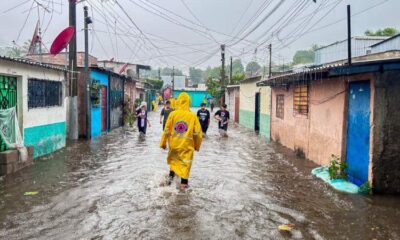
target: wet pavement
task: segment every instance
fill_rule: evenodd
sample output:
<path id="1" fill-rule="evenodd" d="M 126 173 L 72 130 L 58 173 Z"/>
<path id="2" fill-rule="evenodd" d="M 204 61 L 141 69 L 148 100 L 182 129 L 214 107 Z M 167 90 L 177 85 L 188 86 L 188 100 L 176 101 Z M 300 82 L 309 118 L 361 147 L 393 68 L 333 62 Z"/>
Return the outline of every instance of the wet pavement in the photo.
<path id="1" fill-rule="evenodd" d="M 215 121 L 210 128 L 209 138 L 204 140 L 200 154 L 196 152 L 189 183 L 191 187 L 190 192 L 179 192 L 175 186 L 166 187 L 160 186 L 168 171 L 165 151 L 158 148 L 162 128 L 158 121 L 158 114 L 150 114 L 152 125 L 145 139 L 138 138 L 138 133 L 125 129 L 119 129 L 90 142 L 83 141 L 72 143 L 66 148 L 46 157 L 37 160 L 35 165 L 0 180 L 0 239 L 7 239 L 394 239 L 400 239 L 400 198 L 374 196 L 346 195 L 335 191 L 311 176 L 310 171 L 315 165 L 308 161 L 296 158 L 291 152 L 274 144 L 268 144 L 250 131 L 237 126 L 230 126 L 228 138 L 219 138 Z M 277 229 L 280 224 L 293 224 L 293 230 L 287 233 Z M 39 191 L 36 196 L 23 196 L 26 191 Z"/>

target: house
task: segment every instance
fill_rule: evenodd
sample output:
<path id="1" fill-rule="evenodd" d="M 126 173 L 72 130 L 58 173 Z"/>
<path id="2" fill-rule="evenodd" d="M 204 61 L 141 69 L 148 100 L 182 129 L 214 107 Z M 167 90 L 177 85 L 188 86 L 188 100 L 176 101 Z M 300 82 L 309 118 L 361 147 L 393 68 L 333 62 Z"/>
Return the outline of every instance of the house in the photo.
<path id="1" fill-rule="evenodd" d="M 258 87 L 270 87 L 272 91 L 271 134 L 272 140 L 280 143 L 319 165 L 329 165 L 332 154 L 341 157 L 348 165 L 349 180 L 358 185 L 369 182 L 375 193 L 387 193 L 400 194 L 400 141 L 398 137 L 400 130 L 400 113 L 398 109 L 400 102 L 400 59 L 358 62 L 351 65 L 327 66 L 311 69 L 307 71 L 279 76 L 257 82 Z"/>
<path id="2" fill-rule="evenodd" d="M 202 103 L 209 97 L 210 97 L 208 92 L 203 90 L 197 90 L 191 89 L 187 90 L 183 89 L 181 90 L 177 90 L 173 91 L 173 94 L 176 99 L 178 97 L 180 93 L 184 92 L 188 93 L 191 99 L 191 107 L 193 107 L 197 108 L 201 106 L 201 102 Z"/>
<path id="3" fill-rule="evenodd" d="M 398 35 L 393 36 L 375 44 L 371 46 L 371 51 L 370 51 L 372 54 L 385 52 L 396 51 L 400 51 L 400 34 L 396 34 Z"/>
<path id="4" fill-rule="evenodd" d="M 125 100 L 128 105 L 128 108 L 131 110 L 129 111 L 133 111 L 135 106 L 134 106 L 137 95 L 136 85 L 137 79 L 131 77 L 127 77 L 125 81 L 124 92 L 125 90 L 125 97 L 127 97 Z"/>
<path id="5" fill-rule="evenodd" d="M 225 94 L 225 102 L 227 105 L 227 107 L 230 112 L 231 116 L 231 120 L 232 120 L 237 123 L 239 123 L 240 100 L 240 85 L 228 85 Z"/>
<path id="6" fill-rule="evenodd" d="M 263 76 L 254 76 L 246 79 L 240 82 L 240 93 L 239 116 L 239 124 L 247 128 L 251 129 L 255 131 L 268 140 L 270 139 L 270 98 L 271 90 L 268 88 L 261 88 L 256 86 L 257 82 L 261 80 Z"/>
<path id="7" fill-rule="evenodd" d="M 66 69 L 39 63 L 29 60 L 11 58 L 0 56 L 0 108 L 5 109 L 13 107 L 17 107 L 17 114 L 22 135 L 26 146 L 33 146 L 33 156 L 36 158 L 53 152 L 66 146 L 66 115 L 65 90 Z M 3 141 L 1 141 L 1 152 L 6 149 Z"/>
<path id="8" fill-rule="evenodd" d="M 342 40 L 322 47 L 315 50 L 315 56 L 314 65 L 321 65 L 347 59 L 348 55 L 347 48 L 347 40 Z M 386 37 L 359 36 L 351 37 L 352 48 L 351 53 L 352 51 L 352 57 L 357 57 L 365 55 L 369 52 L 371 46 L 384 40 L 388 38 Z"/>
<path id="9" fill-rule="evenodd" d="M 164 85 L 163 86 L 169 85 L 170 86 L 174 86 L 174 90 L 181 90 L 187 87 L 188 87 L 188 82 L 186 78 L 186 76 L 182 76 L 176 75 L 174 77 L 170 76 L 161 76 L 161 80 L 162 80 Z M 173 83 L 174 81 L 174 85 Z"/>
<path id="10" fill-rule="evenodd" d="M 78 110 L 79 136 L 87 138 L 95 138 L 113 129 L 123 125 L 124 89 L 126 77 L 103 68 L 97 67 L 89 67 L 89 74 L 91 83 L 90 88 L 90 101 L 91 107 L 88 113 L 86 105 L 87 89 L 84 74 L 84 69 L 79 68 L 80 71 L 78 83 L 78 102 L 79 106 Z M 90 127 L 90 131 L 88 131 L 88 127 Z M 89 132 L 91 136 L 87 136 Z"/>

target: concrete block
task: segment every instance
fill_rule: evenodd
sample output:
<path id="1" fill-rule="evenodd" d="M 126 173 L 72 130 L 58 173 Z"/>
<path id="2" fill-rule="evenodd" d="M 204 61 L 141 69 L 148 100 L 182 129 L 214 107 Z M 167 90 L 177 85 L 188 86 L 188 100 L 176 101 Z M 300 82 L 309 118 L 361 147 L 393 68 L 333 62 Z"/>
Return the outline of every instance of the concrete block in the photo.
<path id="1" fill-rule="evenodd" d="M 13 164 L 17 162 L 18 158 L 18 151 L 14 150 L 6 150 L 8 151 L 0 152 L 0 165 L 4 165 Z"/>

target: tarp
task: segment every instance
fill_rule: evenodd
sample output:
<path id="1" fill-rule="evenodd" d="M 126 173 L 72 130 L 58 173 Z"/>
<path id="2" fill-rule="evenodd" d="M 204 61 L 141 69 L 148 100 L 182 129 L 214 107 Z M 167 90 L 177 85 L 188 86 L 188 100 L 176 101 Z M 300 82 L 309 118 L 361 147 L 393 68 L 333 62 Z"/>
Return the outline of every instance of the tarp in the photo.
<path id="1" fill-rule="evenodd" d="M 20 155 L 20 161 L 26 161 L 28 156 L 27 150 L 24 146 L 24 143 L 19 126 L 18 120 L 15 107 L 7 109 L 0 109 L 0 135 L 2 139 L 6 144 L 7 148 L 11 149 L 15 149 L 19 151 Z"/>

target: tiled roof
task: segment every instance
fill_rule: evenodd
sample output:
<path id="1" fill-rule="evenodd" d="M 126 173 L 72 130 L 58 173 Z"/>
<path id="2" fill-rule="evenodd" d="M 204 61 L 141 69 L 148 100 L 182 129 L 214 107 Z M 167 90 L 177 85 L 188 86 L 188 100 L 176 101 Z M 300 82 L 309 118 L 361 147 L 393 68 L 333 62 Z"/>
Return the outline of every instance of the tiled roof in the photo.
<path id="1" fill-rule="evenodd" d="M 13 62 L 30 65 L 33 66 L 45 68 L 64 72 L 69 71 L 65 68 L 58 67 L 51 65 L 42 63 L 34 61 L 28 59 L 18 58 L 14 58 L 0 55 L 0 60 L 10 61 Z"/>

